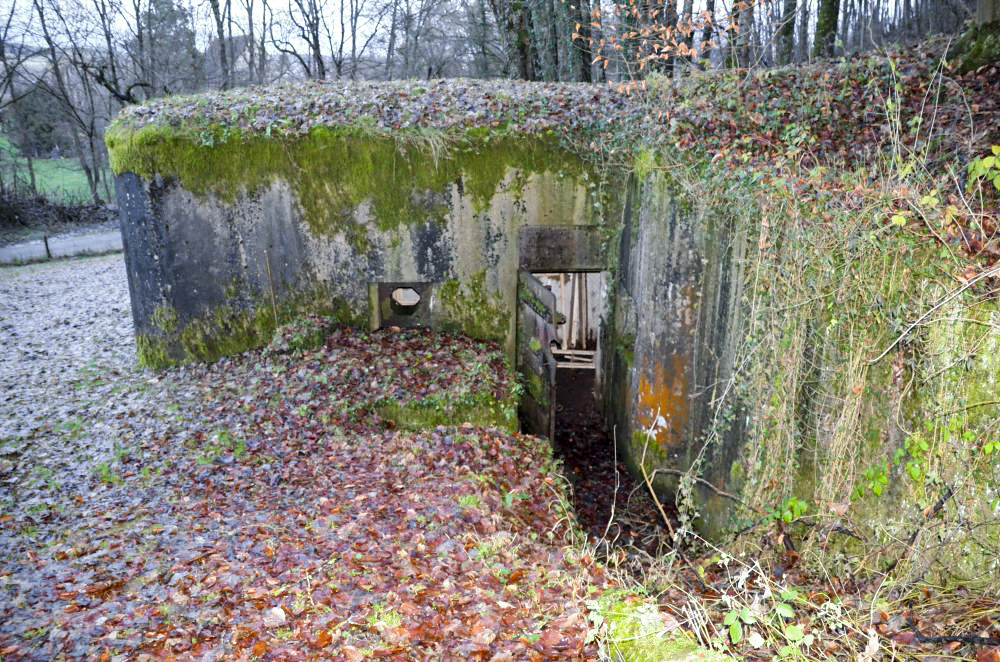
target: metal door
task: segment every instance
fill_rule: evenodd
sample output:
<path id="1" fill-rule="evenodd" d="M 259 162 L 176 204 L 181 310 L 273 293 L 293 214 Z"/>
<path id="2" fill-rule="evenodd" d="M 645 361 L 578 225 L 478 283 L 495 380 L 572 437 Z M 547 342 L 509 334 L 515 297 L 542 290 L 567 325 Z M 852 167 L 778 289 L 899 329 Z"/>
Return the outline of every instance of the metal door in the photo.
<path id="1" fill-rule="evenodd" d="M 518 337 L 517 342 L 518 370 L 525 388 L 520 404 L 521 414 L 528 433 L 554 438 L 556 361 L 551 349 L 551 344 L 556 338 L 556 327 L 557 319 L 555 295 L 529 272 L 520 271 L 518 282 Z"/>

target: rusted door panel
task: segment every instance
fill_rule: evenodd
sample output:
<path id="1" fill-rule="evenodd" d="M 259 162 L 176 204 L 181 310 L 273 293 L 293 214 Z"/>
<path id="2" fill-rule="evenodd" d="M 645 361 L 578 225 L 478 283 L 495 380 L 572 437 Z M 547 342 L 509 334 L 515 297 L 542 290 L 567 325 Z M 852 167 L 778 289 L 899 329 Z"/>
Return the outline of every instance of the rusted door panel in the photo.
<path id="1" fill-rule="evenodd" d="M 529 272 L 521 271 L 519 275 L 518 288 L 518 369 L 525 388 L 520 405 L 522 417 L 529 433 L 553 438 L 555 418 L 554 414 L 555 396 L 556 361 L 551 350 L 551 343 L 556 337 L 556 296 Z"/>

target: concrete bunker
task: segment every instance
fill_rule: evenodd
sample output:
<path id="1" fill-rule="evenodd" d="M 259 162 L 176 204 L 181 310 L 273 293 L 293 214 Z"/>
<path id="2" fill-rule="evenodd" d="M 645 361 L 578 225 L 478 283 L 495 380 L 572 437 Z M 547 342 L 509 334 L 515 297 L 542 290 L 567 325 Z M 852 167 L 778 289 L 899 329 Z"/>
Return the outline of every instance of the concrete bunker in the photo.
<path id="1" fill-rule="evenodd" d="M 356 109 L 350 96 L 322 86 L 303 88 L 302 95 L 322 94 L 322 102 L 371 119 L 356 125 L 331 122 L 280 135 L 195 122 L 166 104 L 153 112 L 127 109 L 107 136 L 116 176 L 126 260 L 140 359 L 151 368 L 214 359 L 268 344 L 277 326 L 302 314 L 318 314 L 355 327 L 426 327 L 496 342 L 525 376 L 522 417 L 528 430 L 553 438 L 559 369 L 593 372 L 596 407 L 614 429 L 620 455 L 638 476 L 641 463 L 683 472 L 698 454 L 699 427 L 706 419 L 702 385 L 716 380 L 726 328 L 717 312 L 731 310 L 732 299 L 705 274 L 728 271 L 704 216 L 680 205 L 675 185 L 664 176 L 607 172 L 571 136 L 590 127 L 586 109 L 601 107 L 593 99 L 610 93 L 601 87 L 513 85 L 506 124 L 397 130 L 380 114 L 403 98 L 420 96 L 415 82 L 369 88 L 385 102 Z M 588 300 L 587 324 L 563 337 L 581 318 L 566 306 L 558 279 Z M 498 104 L 493 88 L 467 81 L 470 106 Z M 567 128 L 552 110 L 568 98 L 578 98 L 577 124 Z M 673 486 L 665 479 L 659 487 L 667 499 Z M 264 105 L 246 105 L 257 113 L 275 112 Z M 664 420 L 648 442 L 650 425 Z M 726 519 L 720 510 L 712 528 Z M 606 107 L 625 107 L 617 98 Z"/>

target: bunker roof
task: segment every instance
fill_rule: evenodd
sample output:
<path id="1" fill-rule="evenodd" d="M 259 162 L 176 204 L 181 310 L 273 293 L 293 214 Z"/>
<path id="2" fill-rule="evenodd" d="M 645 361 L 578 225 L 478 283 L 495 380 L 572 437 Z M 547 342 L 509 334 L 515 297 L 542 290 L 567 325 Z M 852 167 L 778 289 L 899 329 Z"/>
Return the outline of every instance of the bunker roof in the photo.
<path id="1" fill-rule="evenodd" d="M 573 83 L 534 83 L 504 80 L 451 79 L 426 81 L 355 82 L 335 81 L 303 81 L 245 88 L 193 96 L 164 98 L 124 109 L 118 118 L 121 126 L 133 130 L 153 125 L 193 128 L 208 126 L 235 128 L 252 134 L 305 133 L 316 127 L 357 127 L 387 132 L 423 128 L 449 130 L 504 127 L 526 133 L 539 133 L 558 128 L 562 130 L 618 124 L 642 110 L 629 97 L 606 85 Z"/>

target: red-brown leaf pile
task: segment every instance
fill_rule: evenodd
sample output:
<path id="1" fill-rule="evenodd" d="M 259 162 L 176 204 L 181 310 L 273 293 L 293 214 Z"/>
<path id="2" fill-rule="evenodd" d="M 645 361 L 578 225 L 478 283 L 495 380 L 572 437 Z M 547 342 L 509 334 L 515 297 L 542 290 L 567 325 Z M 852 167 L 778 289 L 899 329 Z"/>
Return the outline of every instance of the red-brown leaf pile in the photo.
<path id="1" fill-rule="evenodd" d="M 360 659 L 371 655 L 391 659 L 585 659 L 597 653 L 585 644 L 588 623 L 583 602 L 607 583 L 602 570 L 564 544 L 570 520 L 560 508 L 562 484 L 552 469 L 549 446 L 543 440 L 460 424 L 410 434 L 391 429 L 365 406 L 375 399 L 454 390 L 476 361 L 488 362 L 497 350 L 460 338 L 413 333 L 367 335 L 340 332 L 320 351 L 268 359 L 257 353 L 188 372 L 192 390 L 206 395 L 202 403 L 182 402 L 173 433 L 124 458 L 120 485 L 98 486 L 60 526 L 54 544 L 8 558 L 0 575 L 11 598 L 0 604 L 0 653 L 7 659 L 166 659 Z M 438 369 L 426 372 L 418 367 L 430 361 Z M 33 578 L 13 587 L 11 578 Z"/>

